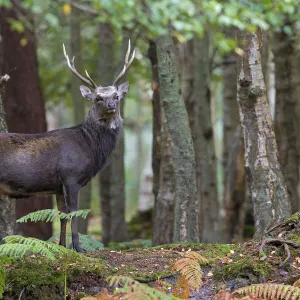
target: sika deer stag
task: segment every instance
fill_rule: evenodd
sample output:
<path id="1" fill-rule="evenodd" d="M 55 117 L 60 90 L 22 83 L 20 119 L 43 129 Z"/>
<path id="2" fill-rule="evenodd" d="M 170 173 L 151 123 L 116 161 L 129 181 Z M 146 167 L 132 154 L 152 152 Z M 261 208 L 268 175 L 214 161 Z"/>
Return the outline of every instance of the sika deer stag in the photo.
<path id="1" fill-rule="evenodd" d="M 31 197 L 37 195 L 47 195 L 51 194 L 64 195 L 64 197 L 57 197 L 57 202 L 59 209 L 65 212 L 72 212 L 78 210 L 78 194 L 81 188 L 87 184 L 102 168 L 115 147 L 117 138 L 122 125 L 122 119 L 120 115 L 120 102 L 128 92 L 129 82 L 119 84 L 120 80 L 134 60 L 135 52 L 134 50 L 129 61 L 130 49 L 130 39 L 126 56 L 124 68 L 111 86 L 105 87 L 98 86 L 86 71 L 86 78 L 79 74 L 74 65 L 74 58 L 70 60 L 63 45 L 63 50 L 70 70 L 79 78 L 93 89 L 93 92 L 87 86 L 80 86 L 82 96 L 92 102 L 92 106 L 84 122 L 76 127 L 54 130 L 46 133 L 36 134 L 0 133 L 0 193 L 15 198 Z M 71 224 L 72 232 L 72 247 L 79 252 L 83 251 L 79 244 L 77 221 L 74 217 Z M 61 220 L 60 244 L 66 247 L 66 220 Z"/>

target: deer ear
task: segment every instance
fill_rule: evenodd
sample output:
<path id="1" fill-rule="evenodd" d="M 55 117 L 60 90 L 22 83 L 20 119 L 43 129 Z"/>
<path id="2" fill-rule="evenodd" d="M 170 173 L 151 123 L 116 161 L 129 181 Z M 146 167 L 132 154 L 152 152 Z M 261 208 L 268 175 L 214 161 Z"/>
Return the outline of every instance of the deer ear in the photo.
<path id="1" fill-rule="evenodd" d="M 91 91 L 88 87 L 81 85 L 80 88 L 81 93 L 83 97 L 89 100 L 92 100 L 92 95 L 93 95 Z"/>
<path id="2" fill-rule="evenodd" d="M 124 97 L 127 93 L 129 89 L 129 85 L 130 86 L 128 82 L 127 82 L 120 84 L 117 88 L 119 97 L 120 99 Z"/>

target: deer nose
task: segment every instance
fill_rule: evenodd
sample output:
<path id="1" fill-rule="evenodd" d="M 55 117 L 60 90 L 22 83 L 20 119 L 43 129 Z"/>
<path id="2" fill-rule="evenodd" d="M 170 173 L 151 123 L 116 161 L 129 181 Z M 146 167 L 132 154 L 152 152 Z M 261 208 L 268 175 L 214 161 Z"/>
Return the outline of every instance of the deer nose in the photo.
<path id="1" fill-rule="evenodd" d="M 107 104 L 108 109 L 115 109 L 116 107 L 115 103 L 108 103 L 108 106 Z"/>

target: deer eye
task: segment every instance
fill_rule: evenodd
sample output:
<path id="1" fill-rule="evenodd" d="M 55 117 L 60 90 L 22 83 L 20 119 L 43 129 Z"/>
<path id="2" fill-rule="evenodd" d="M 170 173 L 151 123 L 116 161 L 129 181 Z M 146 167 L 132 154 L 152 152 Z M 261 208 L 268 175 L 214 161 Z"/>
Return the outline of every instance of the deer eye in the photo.
<path id="1" fill-rule="evenodd" d="M 99 95 L 96 97 L 96 101 L 99 102 L 104 101 L 104 99 L 100 96 Z"/>
<path id="2" fill-rule="evenodd" d="M 115 100 L 119 100 L 119 96 L 116 94 L 114 98 Z"/>

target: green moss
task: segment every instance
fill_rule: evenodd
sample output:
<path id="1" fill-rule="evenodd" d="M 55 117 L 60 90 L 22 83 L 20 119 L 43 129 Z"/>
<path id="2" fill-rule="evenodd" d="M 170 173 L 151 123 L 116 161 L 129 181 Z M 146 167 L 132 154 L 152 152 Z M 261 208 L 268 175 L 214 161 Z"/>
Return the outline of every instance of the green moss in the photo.
<path id="1" fill-rule="evenodd" d="M 294 214 L 285 220 L 287 221 L 285 222 L 289 222 L 296 223 L 300 221 L 300 212 L 298 212 Z"/>
<path id="2" fill-rule="evenodd" d="M 294 242 L 298 244 L 300 244 L 300 232 L 297 233 L 289 234 L 287 238 L 289 240 Z"/>
<path id="3" fill-rule="evenodd" d="M 44 258 L 38 257 L 34 259 L 29 259 L 15 260 L 14 264 L 6 270 L 7 278 L 7 282 L 15 287 L 23 286 L 36 285 L 63 285 L 64 279 L 63 270 L 56 268 L 54 268 L 52 262 Z"/>
<path id="4" fill-rule="evenodd" d="M 68 280 L 71 280 L 72 276 L 77 276 L 83 273 L 90 272 L 98 274 L 102 274 L 105 266 L 102 260 L 98 259 L 88 259 L 82 255 L 81 257 L 76 253 L 60 257 L 56 262 L 40 256 L 34 257 L 27 257 L 23 259 L 15 259 L 10 266 L 6 268 L 6 282 L 9 283 L 9 287 L 17 288 L 21 286 L 23 287 L 35 285 L 41 286 L 45 285 L 64 286 L 64 274 L 66 269 Z"/>
<path id="5" fill-rule="evenodd" d="M 214 272 L 214 278 L 217 280 L 229 280 L 234 279 L 238 277 L 247 277 L 253 281 L 257 281 L 255 277 L 260 277 L 264 278 L 270 275 L 272 269 L 270 264 L 266 262 L 262 262 L 252 257 L 245 257 L 229 263 L 220 267 L 216 268 Z"/>
<path id="6" fill-rule="evenodd" d="M 232 250 L 236 252 L 238 251 L 242 252 L 243 250 L 241 245 L 237 244 L 207 244 L 187 243 L 183 243 L 179 244 L 168 244 L 150 248 L 153 249 L 166 249 L 182 251 L 183 248 L 185 250 L 190 249 L 196 251 L 200 251 L 200 254 L 209 260 L 210 263 L 213 263 L 216 258 L 219 257 L 223 257 L 225 256 L 232 251 Z"/>

